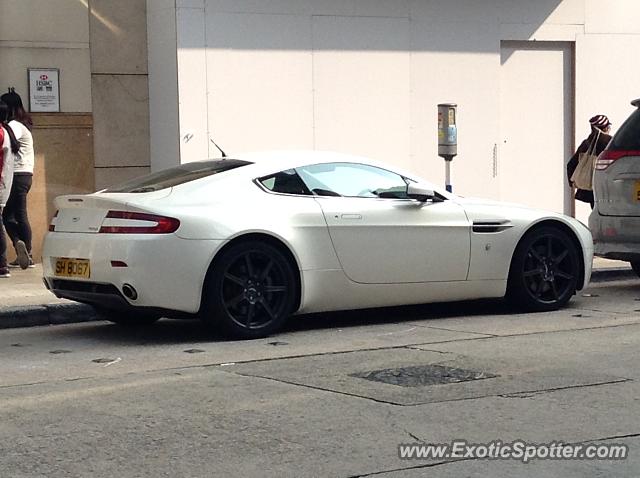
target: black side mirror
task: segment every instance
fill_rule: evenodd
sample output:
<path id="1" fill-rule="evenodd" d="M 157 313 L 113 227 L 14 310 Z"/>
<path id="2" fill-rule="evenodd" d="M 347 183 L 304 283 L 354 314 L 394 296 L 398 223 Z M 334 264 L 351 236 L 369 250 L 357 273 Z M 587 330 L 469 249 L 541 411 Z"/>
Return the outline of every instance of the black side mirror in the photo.
<path id="1" fill-rule="evenodd" d="M 429 200 L 433 200 L 436 196 L 434 191 L 416 183 L 407 183 L 407 197 L 413 199 L 417 200 L 421 202 L 425 202 Z"/>

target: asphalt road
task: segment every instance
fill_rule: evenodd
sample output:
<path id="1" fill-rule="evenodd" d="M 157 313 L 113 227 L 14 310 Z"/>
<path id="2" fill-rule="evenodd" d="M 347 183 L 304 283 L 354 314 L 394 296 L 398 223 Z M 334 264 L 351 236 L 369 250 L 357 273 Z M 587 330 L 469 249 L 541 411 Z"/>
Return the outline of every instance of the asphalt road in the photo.
<path id="1" fill-rule="evenodd" d="M 543 314 L 516 314 L 497 301 L 412 307 L 312 316 L 296 321 L 283 333 L 267 339 L 244 342 L 225 341 L 208 335 L 198 322 L 162 321 L 148 329 L 128 330 L 105 322 L 0 330 L 0 477 L 352 477 L 359 476 L 394 477 L 638 477 L 640 473 L 640 280 L 597 283 L 574 299 L 566 310 Z M 622 444 L 630 447 L 627 460 L 536 461 L 460 459 L 400 460 L 399 443 L 447 443 L 456 438 L 475 444 L 523 440 L 529 443 Z M 474 380 L 443 384 L 430 384 L 442 376 L 442 369 Z"/>

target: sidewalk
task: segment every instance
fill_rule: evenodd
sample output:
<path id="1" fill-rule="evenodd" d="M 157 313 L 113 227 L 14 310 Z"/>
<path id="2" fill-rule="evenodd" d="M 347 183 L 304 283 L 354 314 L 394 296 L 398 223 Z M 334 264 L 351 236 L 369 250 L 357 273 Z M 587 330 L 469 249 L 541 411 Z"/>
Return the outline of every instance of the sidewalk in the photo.
<path id="1" fill-rule="evenodd" d="M 47 290 L 43 282 L 41 264 L 36 264 L 36 267 L 24 270 L 18 269 L 11 269 L 11 278 L 0 278 L 0 329 L 41 325 L 49 325 L 80 322 L 96 320 L 95 313 L 91 307 L 77 302 L 57 298 Z"/>
<path id="2" fill-rule="evenodd" d="M 11 269 L 11 278 L 5 279 L 0 278 L 0 329 L 41 325 L 50 325 L 99 320 L 90 306 L 67 300 L 57 298 L 45 288 L 42 279 L 42 266 L 38 263 L 35 268 L 25 270 L 17 269 Z M 595 257 L 593 267 L 592 282 L 596 282 L 637 277 L 627 262 L 615 261 Z"/>

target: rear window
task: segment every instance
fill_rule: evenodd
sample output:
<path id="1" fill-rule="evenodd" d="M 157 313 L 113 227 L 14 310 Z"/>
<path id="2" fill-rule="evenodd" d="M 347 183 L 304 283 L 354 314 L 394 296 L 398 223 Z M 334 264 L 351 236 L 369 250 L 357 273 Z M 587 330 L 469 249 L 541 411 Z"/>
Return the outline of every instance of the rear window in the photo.
<path id="1" fill-rule="evenodd" d="M 105 192 L 116 193 L 141 193 L 159 190 L 175 186 L 205 177 L 209 176 L 250 164 L 250 162 L 232 159 L 222 159 L 220 160 L 209 160 L 186 163 L 179 166 L 136 178 L 123 184 L 106 189 Z"/>
<path id="2" fill-rule="evenodd" d="M 608 149 L 613 150 L 617 150 L 636 151 L 640 150 L 640 109 L 637 109 L 622 125 L 619 130 L 614 136 L 610 144 Z"/>

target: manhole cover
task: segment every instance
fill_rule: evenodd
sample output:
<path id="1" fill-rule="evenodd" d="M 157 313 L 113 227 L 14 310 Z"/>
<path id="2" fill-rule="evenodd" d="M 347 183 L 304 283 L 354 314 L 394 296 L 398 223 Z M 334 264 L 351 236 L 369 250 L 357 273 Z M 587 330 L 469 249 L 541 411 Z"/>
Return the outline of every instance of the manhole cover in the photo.
<path id="1" fill-rule="evenodd" d="M 397 368 L 378 370 L 353 374 L 351 376 L 368 380 L 406 387 L 414 387 L 443 384 L 455 383 L 499 377 L 493 374 L 439 365 L 424 365 L 422 366 L 416 366 Z"/>

